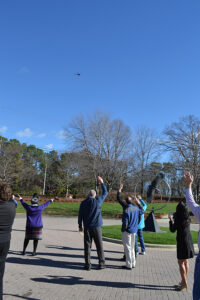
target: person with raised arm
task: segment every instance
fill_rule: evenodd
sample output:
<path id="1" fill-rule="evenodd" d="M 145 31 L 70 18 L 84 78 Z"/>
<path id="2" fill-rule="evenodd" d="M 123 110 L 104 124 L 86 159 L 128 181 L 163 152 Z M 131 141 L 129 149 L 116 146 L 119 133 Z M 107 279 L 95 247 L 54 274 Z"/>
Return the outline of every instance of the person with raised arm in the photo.
<path id="1" fill-rule="evenodd" d="M 186 202 L 187 204 L 190 208 L 192 212 L 197 219 L 200 224 L 200 207 L 195 201 L 192 193 L 192 189 L 193 177 L 190 173 L 191 172 L 186 172 L 184 175 L 185 180 L 186 184 Z M 195 264 L 194 275 L 193 294 L 193 300 L 200 300 L 200 252 L 199 252 L 196 258 Z M 200 233 L 198 236 L 198 247 L 200 251 Z"/>
<path id="2" fill-rule="evenodd" d="M 136 266 L 135 247 L 135 238 L 140 220 L 142 214 L 144 213 L 140 205 L 140 203 L 136 196 L 133 200 L 130 196 L 126 198 L 127 207 L 123 209 L 122 222 L 122 240 L 125 252 L 126 261 L 126 265 L 121 267 L 130 270 Z"/>
<path id="3" fill-rule="evenodd" d="M 122 190 L 123 188 L 123 184 L 120 184 L 119 189 L 117 193 L 117 200 L 122 207 L 123 209 L 123 211 L 127 208 L 128 204 L 122 200 L 121 195 Z M 123 261 L 126 261 L 125 248 L 124 250 L 124 254 L 122 258 L 119 260 Z"/>
<path id="4" fill-rule="evenodd" d="M 143 235 L 143 228 L 145 227 L 144 214 L 142 214 L 141 217 L 140 221 L 138 225 L 138 229 L 136 235 L 136 257 L 137 255 L 138 254 L 145 255 L 145 245 Z M 146 210 L 147 208 L 147 205 L 142 198 L 141 195 L 137 195 L 137 199 L 139 200 L 140 205 L 145 213 Z M 139 237 L 139 240 L 141 248 L 141 252 L 139 253 L 138 240 Z"/>
<path id="5" fill-rule="evenodd" d="M 85 262 L 84 269 L 89 271 L 91 268 L 91 264 L 90 260 L 92 240 L 94 240 L 96 246 L 99 262 L 98 269 L 105 269 L 105 260 L 103 247 L 102 236 L 102 223 L 101 206 L 106 197 L 108 193 L 105 185 L 102 178 L 98 175 L 98 181 L 101 185 L 102 191 L 102 195 L 97 197 L 96 196 L 96 190 L 90 190 L 88 196 L 80 205 L 78 219 L 79 231 L 82 232 L 84 227 L 84 252 Z"/>
<path id="6" fill-rule="evenodd" d="M 24 242 L 23 247 L 22 255 L 25 255 L 27 246 L 28 246 L 30 240 L 33 240 L 33 250 L 32 254 L 34 257 L 37 253 L 36 252 L 38 244 L 38 241 L 42 239 L 42 230 L 43 226 L 42 217 L 42 212 L 48 205 L 54 201 L 54 199 L 50 199 L 50 200 L 41 205 L 39 205 L 39 197 L 37 193 L 34 193 L 31 200 L 31 205 L 28 205 L 22 198 L 19 194 L 17 195 L 22 205 L 26 211 L 26 218 L 27 216 L 26 223 L 26 230 Z"/>

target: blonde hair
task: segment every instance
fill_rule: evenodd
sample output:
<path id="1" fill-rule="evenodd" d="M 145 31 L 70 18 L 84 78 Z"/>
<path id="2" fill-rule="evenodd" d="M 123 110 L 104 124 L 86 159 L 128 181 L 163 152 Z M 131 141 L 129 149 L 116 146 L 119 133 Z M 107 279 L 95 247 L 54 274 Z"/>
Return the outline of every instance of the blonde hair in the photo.
<path id="1" fill-rule="evenodd" d="M 89 197 L 95 198 L 96 196 L 96 191 L 94 190 L 90 190 L 89 195 Z"/>

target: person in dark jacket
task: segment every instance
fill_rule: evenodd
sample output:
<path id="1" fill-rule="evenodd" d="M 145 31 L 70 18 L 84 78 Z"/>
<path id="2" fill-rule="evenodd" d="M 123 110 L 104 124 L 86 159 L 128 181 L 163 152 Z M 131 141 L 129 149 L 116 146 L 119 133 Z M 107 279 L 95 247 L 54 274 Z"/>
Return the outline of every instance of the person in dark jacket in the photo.
<path id="1" fill-rule="evenodd" d="M 126 202 L 122 200 L 121 196 L 121 192 L 123 188 L 123 184 L 120 184 L 119 191 L 118 189 L 117 196 L 117 200 L 122 207 L 123 209 L 123 214 L 125 210 L 128 206 L 129 202 L 130 199 L 132 204 L 132 199 L 131 197 L 127 197 L 126 200 Z M 122 258 L 121 257 L 121 261 L 126 261 L 125 248 L 124 250 L 124 254 Z M 137 256 L 136 243 L 137 234 L 136 233 L 135 242 L 135 256 Z M 143 213 L 145 209 L 141 206 L 140 200 L 139 203 L 138 207 L 143 210 Z M 139 218 L 140 222 L 142 221 L 142 217 L 144 220 L 144 214 L 142 214 Z M 140 224 L 139 222 L 138 226 Z"/>
<path id="2" fill-rule="evenodd" d="M 21 202 L 26 211 L 27 220 L 26 221 L 26 230 L 23 248 L 22 255 L 25 255 L 26 249 L 30 240 L 33 240 L 33 251 L 32 255 L 35 257 L 38 244 L 38 241 L 42 239 L 42 230 L 43 226 L 42 217 L 42 212 L 48 205 L 54 201 L 53 199 L 52 199 L 41 205 L 39 205 L 39 198 L 37 194 L 38 193 L 34 193 L 31 201 L 31 205 L 29 205 L 24 201 L 23 200 L 20 195 L 18 195 Z"/>
<path id="3" fill-rule="evenodd" d="M 189 269 L 189 265 L 188 260 L 189 258 L 193 258 L 194 254 L 194 250 L 192 238 L 190 231 L 190 217 L 186 204 L 182 201 L 180 201 L 176 208 L 176 212 L 174 215 L 174 221 L 171 214 L 169 214 L 169 219 L 170 219 L 169 223 L 170 231 L 173 232 L 177 231 L 177 256 L 180 274 L 181 276 L 181 281 L 178 286 L 178 290 L 182 290 L 186 288 L 187 290 L 187 276 Z"/>
<path id="4" fill-rule="evenodd" d="M 79 231 L 83 231 L 84 226 L 84 247 L 85 265 L 84 267 L 87 271 L 91 269 L 90 255 L 91 250 L 92 240 L 94 240 L 96 246 L 99 262 L 99 269 L 105 269 L 105 260 L 103 248 L 102 237 L 102 229 L 101 227 L 103 223 L 101 213 L 101 206 L 106 197 L 108 193 L 105 185 L 102 178 L 98 175 L 98 181 L 101 185 L 102 189 L 102 195 L 96 198 L 96 191 L 92 190 L 89 193 L 88 197 L 81 203 L 79 211 L 78 219 Z M 81 226 L 83 222 L 83 227 Z"/>
<path id="5" fill-rule="evenodd" d="M 12 191 L 9 185 L 5 183 L 0 183 L 0 300 L 3 299 L 3 279 L 5 268 L 5 263 L 8 252 L 9 251 L 11 236 L 12 227 L 14 220 L 16 212 L 16 206 L 14 202 L 11 197 L 12 197 Z"/>
<path id="6" fill-rule="evenodd" d="M 120 184 L 119 191 L 118 189 L 117 196 L 117 200 L 122 207 L 123 211 L 127 208 L 127 203 L 122 200 L 121 197 L 121 192 L 123 188 L 123 184 Z M 124 250 L 124 254 L 122 258 L 121 257 L 121 261 L 126 261 L 125 248 Z"/>
<path id="7" fill-rule="evenodd" d="M 140 220 L 141 216 L 143 213 L 139 200 L 135 196 L 133 200 L 130 196 L 126 198 L 127 207 L 123 210 L 122 223 L 122 240 L 125 252 L 126 262 L 126 266 L 122 267 L 130 270 L 136 266 L 135 245 L 135 238 Z"/>

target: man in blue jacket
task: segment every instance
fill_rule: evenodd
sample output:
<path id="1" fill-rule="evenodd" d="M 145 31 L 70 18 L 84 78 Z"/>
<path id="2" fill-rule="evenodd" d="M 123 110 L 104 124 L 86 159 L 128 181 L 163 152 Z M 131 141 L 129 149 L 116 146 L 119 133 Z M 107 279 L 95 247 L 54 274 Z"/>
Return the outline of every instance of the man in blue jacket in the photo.
<path id="1" fill-rule="evenodd" d="M 136 266 L 135 249 L 135 238 L 137 231 L 138 225 L 140 218 L 143 213 L 143 210 L 141 209 L 139 200 L 135 197 L 133 200 L 130 196 L 126 198 L 127 207 L 123 210 L 122 223 L 122 240 L 124 247 L 126 259 L 126 266 L 123 267 L 129 270 L 130 270 Z"/>
<path id="2" fill-rule="evenodd" d="M 92 241 L 94 239 L 97 251 L 99 262 L 99 269 L 105 269 L 105 260 L 103 248 L 102 237 L 102 229 L 101 227 L 103 223 L 101 213 L 101 206 L 106 197 L 108 193 L 105 185 L 102 178 L 98 175 L 98 181 L 101 185 L 102 189 L 102 196 L 96 197 L 96 190 L 90 190 L 88 197 L 81 203 L 79 211 L 78 219 L 79 231 L 83 231 L 82 224 L 83 222 L 84 230 L 84 248 L 85 264 L 84 268 L 87 270 L 91 269 L 90 257 Z"/>

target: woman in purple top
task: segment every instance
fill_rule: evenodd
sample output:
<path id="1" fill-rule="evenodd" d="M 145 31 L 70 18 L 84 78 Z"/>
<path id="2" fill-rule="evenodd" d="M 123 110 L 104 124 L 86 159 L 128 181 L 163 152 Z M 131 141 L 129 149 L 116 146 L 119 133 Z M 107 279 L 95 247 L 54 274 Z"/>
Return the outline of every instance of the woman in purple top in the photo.
<path id="1" fill-rule="evenodd" d="M 41 205 L 38 204 L 39 198 L 37 194 L 35 193 L 32 198 L 31 203 L 31 205 L 29 205 L 23 201 L 23 200 L 19 195 L 19 199 L 24 208 L 25 208 L 27 217 L 26 224 L 26 231 L 23 248 L 22 255 L 25 255 L 25 252 L 29 242 L 29 240 L 33 240 L 33 251 L 32 255 L 35 256 L 38 243 L 38 241 L 42 239 L 42 230 L 43 226 L 42 219 L 42 212 L 49 204 L 53 202 L 53 199 L 52 199 Z"/>

